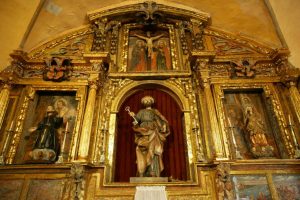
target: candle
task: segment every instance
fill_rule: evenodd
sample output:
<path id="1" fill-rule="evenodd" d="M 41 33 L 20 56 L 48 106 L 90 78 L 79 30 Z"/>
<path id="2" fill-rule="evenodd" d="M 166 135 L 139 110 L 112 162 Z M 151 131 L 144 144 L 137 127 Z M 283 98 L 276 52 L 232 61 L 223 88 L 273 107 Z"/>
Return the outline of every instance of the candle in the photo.
<path id="1" fill-rule="evenodd" d="M 233 143 L 235 147 L 236 148 L 237 148 L 236 139 L 235 141 L 234 131 L 232 129 L 232 137 Z"/>
<path id="2" fill-rule="evenodd" d="M 233 127 L 231 123 L 231 121 L 229 117 L 228 118 L 228 124 L 230 128 Z"/>
<path id="3" fill-rule="evenodd" d="M 289 124 L 288 125 L 292 126 L 292 121 L 290 113 L 288 116 L 288 122 Z"/>
<path id="4" fill-rule="evenodd" d="M 9 131 L 12 131 L 13 130 L 14 122 L 15 121 L 12 121 L 10 126 Z"/>
<path id="5" fill-rule="evenodd" d="M 298 144 L 296 136 L 294 131 L 292 122 L 291 117 L 291 115 L 288 115 L 288 122 L 290 127 L 293 140 L 296 147 L 297 148 L 298 148 Z"/>
<path id="6" fill-rule="evenodd" d="M 68 130 L 69 122 L 67 120 L 65 128 L 65 131 L 67 134 Z"/>
<path id="7" fill-rule="evenodd" d="M 105 132 L 107 129 L 107 123 L 108 122 L 104 121 L 104 128 Z"/>

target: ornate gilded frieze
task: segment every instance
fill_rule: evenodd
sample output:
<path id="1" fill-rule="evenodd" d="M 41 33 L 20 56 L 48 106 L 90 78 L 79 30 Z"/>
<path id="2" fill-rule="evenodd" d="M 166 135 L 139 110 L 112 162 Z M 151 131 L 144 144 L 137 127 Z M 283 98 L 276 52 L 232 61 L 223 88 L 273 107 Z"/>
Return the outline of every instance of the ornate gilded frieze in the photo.
<path id="1" fill-rule="evenodd" d="M 206 13 L 199 11 L 195 9 L 186 7 L 184 8 L 175 3 L 169 3 L 168 5 L 157 2 L 151 1 L 147 1 L 143 2 L 138 2 L 134 3 L 128 2 L 124 2 L 118 5 L 113 9 L 101 9 L 88 13 L 88 16 L 91 22 L 96 19 L 106 17 L 108 18 L 112 16 L 116 16 L 116 12 L 119 16 L 122 15 L 133 14 L 134 17 L 136 17 L 136 12 L 138 12 L 138 15 L 147 20 L 152 18 L 155 19 L 157 12 L 159 16 L 160 12 L 167 17 L 176 17 L 180 16 L 181 17 L 192 18 L 200 20 L 206 23 L 210 23 L 210 15 Z"/>
<path id="2" fill-rule="evenodd" d="M 86 27 L 79 30 L 66 35 L 64 35 L 54 40 L 44 44 L 30 52 L 27 57 L 32 60 L 37 59 L 42 59 L 43 57 L 56 56 L 62 56 L 79 57 L 88 49 L 91 42 L 88 41 L 92 39 L 91 37 L 92 29 Z"/>
<path id="3" fill-rule="evenodd" d="M 228 50 L 232 50 L 239 48 L 243 51 L 238 55 L 241 55 L 241 57 L 244 53 L 249 53 L 250 51 L 245 49 L 248 48 L 247 47 L 253 50 L 252 51 L 260 53 L 264 55 L 272 57 L 276 52 L 272 49 L 257 43 L 258 42 L 252 41 L 249 39 L 244 38 L 235 36 L 231 34 L 220 31 L 210 27 L 211 28 L 208 28 L 204 29 L 204 34 L 207 35 L 217 37 L 215 42 L 213 43 L 218 44 L 218 38 L 221 38 L 219 41 L 224 41 L 224 39 L 235 43 L 246 47 L 243 50 L 243 47 L 240 47 L 230 44 L 230 42 L 225 42 L 225 43 L 223 47 L 221 47 L 221 51 L 224 46 L 224 49 L 227 45 L 227 48 Z M 234 51 L 237 52 L 236 50 Z"/>

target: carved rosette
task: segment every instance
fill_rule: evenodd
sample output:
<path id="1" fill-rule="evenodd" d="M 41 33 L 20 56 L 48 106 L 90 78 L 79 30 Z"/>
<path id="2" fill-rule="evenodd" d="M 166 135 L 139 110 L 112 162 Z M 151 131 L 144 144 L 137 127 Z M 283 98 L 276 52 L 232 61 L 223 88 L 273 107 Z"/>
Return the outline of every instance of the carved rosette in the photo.
<path id="1" fill-rule="evenodd" d="M 232 200 L 234 199 L 233 184 L 231 180 L 230 173 L 230 164 L 225 163 L 221 163 L 217 166 L 216 171 L 216 184 L 217 194 L 218 200 L 223 200 L 225 199 Z"/>

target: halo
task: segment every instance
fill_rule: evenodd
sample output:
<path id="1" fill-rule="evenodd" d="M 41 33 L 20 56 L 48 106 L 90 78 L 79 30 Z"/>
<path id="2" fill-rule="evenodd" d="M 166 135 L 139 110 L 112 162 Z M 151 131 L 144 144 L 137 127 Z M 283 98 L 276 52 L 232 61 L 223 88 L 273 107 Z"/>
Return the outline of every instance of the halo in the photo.
<path id="1" fill-rule="evenodd" d="M 57 105 L 59 101 L 62 101 L 65 105 L 65 107 L 68 107 L 68 101 L 64 98 L 60 98 L 56 100 L 54 104 L 54 107 L 56 111 L 57 109 Z"/>
<path id="2" fill-rule="evenodd" d="M 136 45 L 140 42 L 143 42 L 141 43 L 145 44 L 144 40 L 139 39 L 138 40 L 137 39 L 135 43 Z"/>

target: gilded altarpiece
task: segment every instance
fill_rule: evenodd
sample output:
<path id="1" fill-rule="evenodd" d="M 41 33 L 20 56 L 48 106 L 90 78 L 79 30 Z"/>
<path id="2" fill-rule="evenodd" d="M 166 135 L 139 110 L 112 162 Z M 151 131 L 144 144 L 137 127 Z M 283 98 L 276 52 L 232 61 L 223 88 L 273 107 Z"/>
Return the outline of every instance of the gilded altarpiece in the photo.
<path id="1" fill-rule="evenodd" d="M 137 186 L 155 186 L 164 185 L 169 199 L 284 199 L 281 195 L 284 191 L 292 198 L 298 198 L 300 149 L 298 128 L 295 126 L 300 123 L 298 102 L 300 96 L 296 86 L 299 74 L 298 70 L 289 65 L 287 58 L 289 52 L 285 49 L 274 49 L 253 40 L 226 32 L 212 26 L 209 14 L 175 4 L 169 5 L 156 2 L 128 2 L 119 5 L 94 11 L 87 14 L 90 23 L 77 30 L 47 42 L 27 53 L 19 50 L 15 51 L 11 54 L 13 61 L 1 74 L 0 113 L 0 163 L 0 183 L 6 186 L 0 189 L 0 196 L 13 199 L 33 199 L 46 194 L 49 199 L 133 199 Z M 156 105 L 169 120 L 171 129 L 177 132 L 168 139 L 164 149 L 169 158 L 165 158 L 166 166 L 164 173 L 168 182 L 146 182 L 134 183 L 129 181 L 129 176 L 135 176 L 135 161 L 131 155 L 135 154 L 135 146 L 129 109 L 138 112 L 141 94 L 153 94 L 160 105 Z M 40 121 L 57 117 L 57 125 L 52 125 L 55 135 L 54 139 L 44 141 L 56 141 L 58 145 L 50 151 L 43 151 L 45 145 L 39 137 L 38 127 L 42 127 Z M 119 179 L 116 177 L 127 170 L 126 179 Z M 122 160 L 129 163 L 125 166 L 119 166 Z M 121 148 L 120 142 L 131 148 Z M 169 169 L 176 169 L 176 175 Z M 124 123 L 125 117 L 129 122 Z"/>

